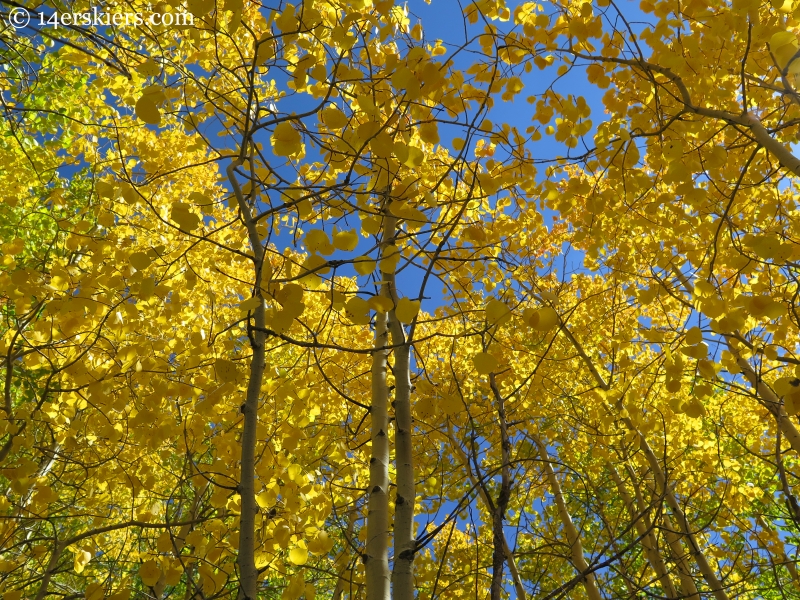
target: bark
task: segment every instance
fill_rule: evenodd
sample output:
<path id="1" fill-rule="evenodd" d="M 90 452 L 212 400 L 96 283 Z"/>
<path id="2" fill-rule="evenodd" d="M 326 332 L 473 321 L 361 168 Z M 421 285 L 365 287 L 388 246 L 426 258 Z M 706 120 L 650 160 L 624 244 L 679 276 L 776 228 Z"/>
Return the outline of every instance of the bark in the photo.
<path id="1" fill-rule="evenodd" d="M 793 450 L 800 454 L 800 434 L 783 407 L 781 399 L 775 393 L 757 374 L 746 359 L 742 357 L 734 344 L 734 338 L 726 335 L 725 338 L 728 349 L 734 357 L 738 366 L 753 388 L 761 404 L 766 407 L 775 418 L 783 436 L 788 440 Z"/>
<path id="2" fill-rule="evenodd" d="M 410 369 L 410 343 L 393 307 L 388 313 L 388 326 L 394 351 L 394 364 L 392 369 L 395 385 L 394 413 L 395 417 L 395 460 L 397 485 L 394 524 L 394 560 L 392 572 L 392 597 L 396 600 L 414 600 L 414 587 L 413 564 L 416 551 L 414 516 L 416 494 L 412 439 L 413 427 L 410 397 L 411 392 Z M 400 298 L 396 288 L 395 272 L 381 272 L 383 283 L 382 294 L 391 300 L 394 307 Z M 383 237 L 385 244 L 393 244 L 396 233 L 397 218 L 389 214 L 384 214 Z"/>
<path id="3" fill-rule="evenodd" d="M 504 400 L 497 386 L 493 372 L 489 377 L 490 384 L 497 406 L 501 440 L 501 485 L 492 510 L 493 546 L 492 578 L 490 589 L 490 600 L 502 600 L 503 567 L 506 560 L 506 551 L 507 543 L 503 530 L 505 517 L 511 493 L 510 460 L 510 444 L 507 427 Z"/>
<path id="4" fill-rule="evenodd" d="M 686 554 L 681 545 L 680 540 L 680 536 L 675 532 L 669 519 L 668 515 L 664 515 L 663 521 L 665 522 L 665 535 L 669 549 L 679 575 L 681 593 L 681 597 L 691 600 L 701 600 L 689 567 L 685 560 Z M 634 484 L 637 505 L 640 512 L 644 512 L 648 508 L 643 496 L 641 488 Z M 632 482 L 637 482 L 637 477 L 632 468 L 626 464 L 626 469 Z"/>
<path id="5" fill-rule="evenodd" d="M 589 600 L 598 600 L 602 598 L 597 587 L 594 575 L 589 572 L 590 568 L 584 557 L 584 553 L 579 534 L 575 527 L 568 510 L 560 485 L 553 469 L 549 455 L 545 446 L 537 436 L 530 434 L 532 439 L 537 445 L 548 482 L 555 499 L 561 521 L 565 531 L 571 554 L 572 562 L 577 571 L 582 575 L 584 587 Z"/>
<path id="6" fill-rule="evenodd" d="M 681 543 L 681 536 L 676 532 L 668 514 L 664 513 L 663 519 L 665 535 L 668 544 L 679 575 L 681 591 L 683 595 L 691 600 L 700 600 L 699 594 L 689 567 L 686 561 L 686 553 Z"/>
<path id="7" fill-rule="evenodd" d="M 367 528 L 367 538 L 364 559 L 366 566 L 366 600 L 389 600 L 389 587 L 388 545 L 389 529 L 388 477 L 389 465 L 388 422 L 388 390 L 386 378 L 387 360 L 387 343 L 386 314 L 377 313 L 375 317 L 375 349 L 372 358 L 372 403 L 370 407 L 372 451 L 370 462 L 370 471 Z"/>
<path id="8" fill-rule="evenodd" d="M 237 561 L 240 579 L 239 600 L 257 600 L 258 572 L 255 563 L 255 519 L 258 509 L 255 498 L 255 452 L 257 440 L 258 408 L 266 362 L 265 309 L 263 300 L 251 311 L 253 328 L 248 321 L 248 333 L 252 355 L 245 401 L 241 409 L 243 413 L 243 429 L 241 441 L 241 470 L 238 491 L 241 497 L 240 534 Z M 253 295 L 261 298 L 261 279 L 264 263 L 264 249 L 249 207 L 245 200 L 233 170 L 243 162 L 241 158 L 227 166 L 227 175 L 232 187 L 248 232 L 250 242 L 254 255 L 254 280 Z"/>
<path id="9" fill-rule="evenodd" d="M 638 536 L 642 538 L 641 542 L 647 561 L 654 572 L 660 585 L 666 597 L 672 599 L 679 597 L 670 578 L 664 561 L 658 549 L 656 539 L 652 530 L 652 524 L 644 510 L 637 511 L 632 498 L 618 472 L 611 463 L 607 461 L 607 467 L 616 485 L 627 511 L 631 517 L 635 519 L 634 523 Z M 637 519 L 637 512 L 642 515 Z"/>
<path id="10" fill-rule="evenodd" d="M 628 417 L 624 420 L 629 429 L 637 433 L 640 443 L 640 447 L 643 451 L 654 474 L 658 492 L 663 493 L 668 506 L 669 506 L 681 532 L 688 544 L 689 550 L 716 600 L 728 600 L 728 596 L 716 574 L 708 562 L 702 550 L 674 493 L 667 485 L 666 478 L 654 453 L 641 432 L 638 431 Z"/>
<path id="11" fill-rule="evenodd" d="M 742 357 L 736 346 L 736 338 L 730 335 L 724 335 L 728 349 L 734 357 L 738 366 L 755 391 L 757 400 L 773 415 L 781 432 L 788 441 L 794 451 L 800 454 L 800 434 L 783 408 L 782 401 L 769 386 L 760 377 L 753 369 L 747 360 Z M 681 283 L 686 293 L 692 295 L 693 286 L 685 275 L 677 266 L 673 265 L 672 272 Z M 760 124 L 757 118 L 750 116 L 749 119 L 757 125 L 750 125 L 761 129 L 764 135 L 769 136 Z M 778 146 L 782 148 L 781 144 L 775 142 Z"/>
<path id="12" fill-rule="evenodd" d="M 45 570 L 41 583 L 34 600 L 44 600 L 47 595 L 47 591 L 53 574 L 57 567 L 63 551 L 66 547 L 64 543 L 55 542 L 53 552 Z"/>

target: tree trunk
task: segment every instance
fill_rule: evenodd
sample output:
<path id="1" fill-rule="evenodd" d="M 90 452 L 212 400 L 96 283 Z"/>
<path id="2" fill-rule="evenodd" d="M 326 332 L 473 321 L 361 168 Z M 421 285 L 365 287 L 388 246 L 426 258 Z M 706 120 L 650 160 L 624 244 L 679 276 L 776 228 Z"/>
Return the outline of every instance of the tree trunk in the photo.
<path id="1" fill-rule="evenodd" d="M 657 486 L 657 492 L 663 494 L 677 522 L 680 531 L 686 539 L 689 549 L 713 595 L 718 600 L 728 600 L 727 594 L 703 553 L 695 536 L 692 532 L 687 519 L 674 494 L 667 484 L 666 478 L 654 453 L 642 433 L 637 430 L 629 418 L 622 419 L 631 431 L 636 432 L 639 438 L 641 448 L 645 454 L 650 467 L 654 473 Z"/>
<path id="2" fill-rule="evenodd" d="M 560 518 L 562 522 L 570 549 L 572 562 L 576 570 L 582 575 L 584 587 L 589 600 L 598 600 L 602 598 L 597 587 L 594 575 L 589 572 L 589 566 L 585 559 L 579 534 L 575 527 L 570 515 L 559 483 L 551 464 L 551 460 L 545 446 L 537 436 L 529 434 L 538 447 L 544 470 L 556 502 Z"/>
<path id="3" fill-rule="evenodd" d="M 800 454 L 800 433 L 785 411 L 781 400 L 769 386 L 755 372 L 748 361 L 741 356 L 738 350 L 734 345 L 734 338 L 726 335 L 725 338 L 728 349 L 734 357 L 738 366 L 753 388 L 761 404 L 767 408 L 774 417 L 783 435 L 789 442 L 792 448 L 796 453 Z"/>
<path id="4" fill-rule="evenodd" d="M 386 313 L 376 313 L 375 318 L 375 349 L 372 356 L 372 403 L 370 408 L 372 451 L 370 462 L 370 474 L 367 525 L 367 538 L 365 551 L 367 600 L 389 600 L 389 589 L 388 543 L 389 531 L 388 475 L 389 465 L 388 420 L 388 391 L 386 379 L 387 359 L 387 350 L 381 349 L 387 346 Z"/>
<path id="5" fill-rule="evenodd" d="M 394 414 L 395 418 L 395 460 L 397 484 L 394 525 L 394 560 L 392 572 L 392 597 L 396 600 L 413 600 L 414 591 L 413 563 L 416 550 L 414 515 L 416 494 L 412 439 L 413 427 L 410 397 L 411 392 L 410 369 L 410 344 L 403 327 L 396 315 L 396 311 L 393 307 L 388 313 L 388 323 L 393 349 L 394 362 L 392 370 L 395 384 Z M 400 300 L 397 290 L 395 272 L 382 272 L 382 294 L 391 300 L 395 308 Z M 398 218 L 388 214 L 388 204 L 384 215 L 383 232 L 384 249 L 394 243 Z"/>
<path id="6" fill-rule="evenodd" d="M 656 539 L 652 531 L 652 524 L 643 510 L 637 519 L 637 511 L 632 498 L 619 474 L 611 463 L 607 461 L 607 467 L 616 485 L 627 511 L 633 520 L 638 536 L 642 538 L 642 545 L 645 555 L 661 586 L 666 597 L 672 599 L 679 597 L 670 578 L 665 564 L 657 547 Z"/>
<path id="7" fill-rule="evenodd" d="M 494 373 L 490 373 L 489 377 L 490 385 L 497 405 L 498 419 L 501 440 L 501 483 L 499 492 L 491 511 L 492 515 L 493 543 L 492 576 L 490 591 L 490 600 L 501 600 L 503 589 L 503 568 L 506 561 L 506 553 L 507 543 L 503 530 L 505 517 L 511 493 L 510 460 L 510 444 L 507 427 L 504 400 L 497 386 Z"/>
<path id="8" fill-rule="evenodd" d="M 241 158 L 227 166 L 227 174 L 233 188 L 249 237 L 254 256 L 254 277 L 253 296 L 262 299 L 258 306 L 251 311 L 254 328 L 248 323 L 248 332 L 252 354 L 245 401 L 241 408 L 244 417 L 243 430 L 241 441 L 241 470 L 238 491 L 241 497 L 240 534 L 237 561 L 240 579 L 239 600 L 257 600 L 258 572 L 255 563 L 255 518 L 258 510 L 255 498 L 255 451 L 257 440 L 258 408 L 266 360 L 265 355 L 265 309 L 261 289 L 261 279 L 264 263 L 264 250 L 248 205 L 245 200 L 233 170 L 244 162 Z"/>
<path id="9" fill-rule="evenodd" d="M 454 452 L 465 466 L 472 487 L 478 491 L 478 494 L 489 513 L 493 515 L 494 505 L 488 496 L 484 485 L 474 475 L 468 458 L 460 446 L 455 440 L 449 425 L 448 426 L 448 437 Z M 525 600 L 526 596 L 519 572 L 517 568 L 514 556 L 509 546 L 505 536 L 505 532 L 501 530 L 503 549 L 507 565 L 511 574 L 515 589 L 517 600 Z"/>

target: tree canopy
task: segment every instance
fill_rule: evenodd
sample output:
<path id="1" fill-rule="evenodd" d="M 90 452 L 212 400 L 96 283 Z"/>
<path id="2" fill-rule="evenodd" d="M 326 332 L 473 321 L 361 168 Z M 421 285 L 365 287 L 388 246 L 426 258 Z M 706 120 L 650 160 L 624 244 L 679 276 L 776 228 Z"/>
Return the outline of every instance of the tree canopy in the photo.
<path id="1" fill-rule="evenodd" d="M 577 598 L 799 598 L 797 556 L 800 531 L 800 185 L 800 4 L 794 0 L 529 2 L 397 3 L 392 0 L 304 0 L 295 4 L 229 0 L 22 3 L 0 0 L 0 386 L 0 588 L 3 600 L 179 598 L 386 600 Z"/>

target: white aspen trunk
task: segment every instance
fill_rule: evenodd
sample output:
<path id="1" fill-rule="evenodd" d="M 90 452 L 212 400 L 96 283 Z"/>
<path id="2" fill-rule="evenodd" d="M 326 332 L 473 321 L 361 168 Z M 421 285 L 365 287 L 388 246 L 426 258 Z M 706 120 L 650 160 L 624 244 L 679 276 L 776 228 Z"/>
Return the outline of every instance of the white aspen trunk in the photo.
<path id="1" fill-rule="evenodd" d="M 774 392 L 755 372 L 747 360 L 742 357 L 735 345 L 735 338 L 729 335 L 725 335 L 726 345 L 735 359 L 737 364 L 755 391 L 758 399 L 774 416 L 782 434 L 786 437 L 794 451 L 800 454 L 800 433 L 783 408 L 781 401 Z M 797 159 L 779 143 L 771 138 L 755 116 L 748 114 L 743 117 L 754 132 L 759 132 L 767 138 L 757 140 L 782 160 L 792 161 L 795 166 L 800 165 Z M 671 270 L 683 286 L 686 293 L 691 295 L 693 287 L 685 275 L 677 266 L 673 265 Z M 783 165 L 795 172 L 795 167 L 791 167 L 785 161 Z M 771 139 L 774 147 L 770 148 L 766 143 Z M 779 157 L 781 150 L 787 155 L 783 158 Z"/>
<path id="2" fill-rule="evenodd" d="M 633 522 L 638 535 L 642 538 L 641 542 L 648 562 L 655 574 L 667 598 L 674 599 L 679 597 L 670 578 L 664 561 L 657 547 L 656 540 L 651 528 L 651 524 L 643 510 L 640 517 Z M 627 511 L 632 518 L 636 517 L 637 511 L 632 498 L 618 472 L 611 463 L 607 461 L 607 466 L 616 485 Z"/>
<path id="3" fill-rule="evenodd" d="M 490 589 L 490 600 L 501 600 L 503 589 L 503 567 L 507 559 L 507 549 L 508 545 L 503 530 L 506 512 L 511 492 L 510 459 L 510 452 L 511 446 L 508 434 L 504 399 L 497 386 L 494 373 L 490 373 L 489 377 L 490 387 L 497 403 L 498 423 L 500 427 L 501 447 L 501 483 L 499 492 L 495 502 L 488 505 L 492 514 L 493 546 L 492 577 Z M 519 596 L 519 588 L 516 592 Z"/>
<path id="4" fill-rule="evenodd" d="M 394 350 L 394 358 L 395 398 L 394 402 L 395 424 L 395 456 L 397 485 L 394 526 L 394 561 L 392 575 L 393 599 L 398 600 L 414 600 L 414 586 L 413 563 L 416 551 L 416 544 L 414 522 L 415 500 L 415 476 L 413 458 L 412 433 L 413 423 L 411 413 L 410 394 L 411 390 L 410 375 L 410 348 L 406 341 L 402 326 L 392 310 L 389 316 L 392 344 L 396 346 Z"/>
<path id="5" fill-rule="evenodd" d="M 392 596 L 394 600 L 413 600 L 414 594 L 413 564 L 416 548 L 414 521 L 415 499 L 415 478 L 412 441 L 413 423 L 411 411 L 410 348 L 403 326 L 397 318 L 394 307 L 388 312 L 388 328 L 390 332 L 394 361 L 392 370 L 395 384 L 395 393 L 393 405 L 395 418 L 395 441 L 396 497 L 394 519 L 394 557 L 391 580 L 392 586 Z M 398 219 L 389 213 L 387 203 L 384 216 L 382 238 L 385 245 L 394 244 Z M 381 272 L 383 284 L 382 294 L 390 299 L 395 308 L 399 299 L 394 272 Z"/>
<path id="6" fill-rule="evenodd" d="M 636 428 L 631 419 L 626 417 L 622 420 L 630 430 L 636 433 L 640 441 L 640 446 L 645 454 L 656 479 L 656 483 L 662 490 L 669 505 L 677 519 L 682 532 L 686 538 L 691 552 L 703 576 L 717 600 L 728 600 L 728 597 L 722 585 L 702 552 L 698 543 L 691 531 L 687 520 L 676 498 L 672 492 L 666 485 L 666 478 L 652 450 L 643 434 Z M 594 365 L 577 340 L 561 321 L 561 329 L 574 346 L 601 388 L 607 392 L 610 388 Z M 688 289 L 688 283 L 682 273 L 677 268 L 673 268 L 677 275 Z"/>
<path id="7" fill-rule="evenodd" d="M 258 509 L 255 498 L 255 451 L 257 440 L 258 408 L 266 362 L 265 308 L 263 300 L 252 310 L 253 328 L 248 324 L 248 334 L 252 354 L 245 401 L 241 408 L 243 415 L 243 429 L 241 441 L 241 469 L 238 490 L 241 497 L 241 506 L 239 548 L 237 559 L 240 581 L 238 599 L 243 600 L 257 600 L 258 572 L 255 563 L 255 519 Z M 262 299 L 261 280 L 264 263 L 264 249 L 251 214 L 233 170 L 244 162 L 241 158 L 227 166 L 227 175 L 231 184 L 249 236 L 250 244 L 254 254 L 254 280 L 253 295 Z"/>
<path id="8" fill-rule="evenodd" d="M 58 563 L 65 548 L 63 544 L 57 541 L 54 546 L 53 551 L 42 578 L 42 580 L 34 600 L 44 600 L 47 596 L 49 584 L 52 578 L 52 576 L 58 566 Z"/>
<path id="9" fill-rule="evenodd" d="M 686 539 L 689 549 L 713 595 L 718 600 L 728 600 L 728 596 L 719 580 L 707 560 L 699 545 L 695 536 L 692 532 L 687 519 L 677 499 L 672 491 L 667 485 L 666 478 L 655 455 L 644 436 L 633 424 L 629 418 L 622 419 L 631 431 L 637 432 L 640 443 L 640 447 L 643 451 L 654 474 L 659 493 L 663 493 L 667 503 L 671 510 L 677 522 L 680 531 Z"/>
<path id="10" fill-rule="evenodd" d="M 793 450 L 800 454 L 800 433 L 783 408 L 782 401 L 775 393 L 755 372 L 748 361 L 743 358 L 734 344 L 734 339 L 729 336 L 725 336 L 728 349 L 734 357 L 738 366 L 754 389 L 761 402 L 770 412 L 774 417 L 783 435 L 789 442 Z"/>
<path id="11" fill-rule="evenodd" d="M 681 536 L 675 530 L 668 514 L 664 511 L 663 519 L 665 534 L 670 550 L 672 556 L 679 574 L 680 584 L 682 594 L 690 600 L 700 600 L 700 596 L 697 589 L 689 567 L 686 561 L 686 554 L 681 543 Z"/>
<path id="12" fill-rule="evenodd" d="M 579 534 L 574 525 L 565 502 L 561 488 L 552 466 L 550 457 L 545 446 L 537 436 L 529 434 L 538 447 L 544 470 L 552 492 L 555 498 L 558 511 L 570 548 L 573 565 L 581 575 L 586 593 L 589 600 L 601 600 L 601 596 L 597 587 L 594 575 L 588 572 L 589 566 L 585 559 L 584 553 Z"/>
<path id="13" fill-rule="evenodd" d="M 371 449 L 367 528 L 367 538 L 364 558 L 366 569 L 366 600 L 388 600 L 390 596 L 390 578 L 388 560 L 389 514 L 388 488 L 389 484 L 388 399 L 388 390 L 386 378 L 387 360 L 387 350 L 381 348 L 387 347 L 386 313 L 376 313 L 375 318 L 375 349 L 372 355 L 372 402 L 370 410 L 371 422 Z"/>

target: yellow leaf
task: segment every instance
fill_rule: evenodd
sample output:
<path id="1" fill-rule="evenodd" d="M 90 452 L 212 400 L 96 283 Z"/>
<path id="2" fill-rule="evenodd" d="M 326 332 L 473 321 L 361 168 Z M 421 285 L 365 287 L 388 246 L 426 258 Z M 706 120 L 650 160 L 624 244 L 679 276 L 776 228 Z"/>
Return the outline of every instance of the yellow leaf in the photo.
<path id="1" fill-rule="evenodd" d="M 148 124 L 158 126 L 161 121 L 161 114 L 156 104 L 150 96 L 145 95 L 138 100 L 135 106 L 135 113 L 139 119 Z"/>
<path id="2" fill-rule="evenodd" d="M 368 256 L 362 256 L 355 258 L 353 264 L 354 268 L 358 274 L 363 275 L 367 275 L 374 272 L 376 265 L 376 261 Z"/>
<path id="3" fill-rule="evenodd" d="M 692 345 L 698 344 L 702 342 L 702 331 L 697 327 L 692 327 L 687 331 L 686 336 L 686 343 Z"/>
<path id="4" fill-rule="evenodd" d="M 254 310 L 263 303 L 263 299 L 256 296 L 254 296 L 243 301 L 239 305 L 239 309 L 244 312 L 248 312 Z"/>
<path id="5" fill-rule="evenodd" d="M 798 392 L 793 392 L 784 398 L 784 408 L 787 414 L 791 415 L 795 415 L 800 414 L 800 391 L 796 391 Z"/>
<path id="6" fill-rule="evenodd" d="M 79 549 L 75 551 L 74 562 L 74 569 L 76 573 L 80 573 L 84 570 L 85 566 L 89 563 L 92 557 L 91 553 L 87 551 Z"/>
<path id="7" fill-rule="evenodd" d="M 496 358 L 487 352 L 481 352 L 472 357 L 472 361 L 478 373 L 483 374 L 489 374 L 497 368 L 498 362 Z"/>
<path id="8" fill-rule="evenodd" d="M 141 564 L 139 571 L 139 575 L 142 581 L 146 586 L 151 587 L 157 583 L 161 576 L 161 571 L 156 560 L 150 559 Z"/>
<path id="9" fill-rule="evenodd" d="M 370 320 L 369 315 L 369 305 L 367 301 L 357 296 L 350 299 L 345 305 L 346 316 L 355 324 L 364 325 L 368 324 Z"/>
<path id="10" fill-rule="evenodd" d="M 329 255 L 335 250 L 327 234 L 324 230 L 317 229 L 309 230 L 305 237 L 305 245 L 307 250 L 311 252 L 317 252 L 324 255 Z"/>
<path id="11" fill-rule="evenodd" d="M 331 105 L 321 111 L 321 119 L 324 125 L 330 129 L 338 130 L 344 128 L 348 122 L 347 116 L 339 109 L 335 105 Z"/>
<path id="12" fill-rule="evenodd" d="M 307 548 L 295 547 L 290 550 L 289 555 L 289 560 L 292 564 L 297 565 L 303 565 L 307 563 L 309 554 Z"/>
<path id="13" fill-rule="evenodd" d="M 385 313 L 392 309 L 393 305 L 391 299 L 384 296 L 372 296 L 368 302 L 369 307 L 379 313 Z"/>
<path id="14" fill-rule="evenodd" d="M 512 316 L 510 308 L 503 302 L 492 298 L 487 304 L 485 308 L 487 320 L 490 325 L 501 325 L 510 321 Z"/>
<path id="15" fill-rule="evenodd" d="M 354 230 L 349 230 L 347 231 L 338 231 L 334 233 L 333 242 L 334 247 L 343 251 L 353 251 L 357 247 L 359 240 L 358 233 Z"/>
<path id="16" fill-rule="evenodd" d="M 196 214 L 191 211 L 189 205 L 181 202 L 176 202 L 172 204 L 171 211 L 171 218 L 183 231 L 191 231 L 196 228 L 197 228 L 201 221 L 201 218 Z"/>
<path id="17" fill-rule="evenodd" d="M 552 307 L 543 307 L 530 314 L 528 321 L 528 324 L 536 330 L 541 331 L 547 331 L 559 325 L 559 318 L 557 313 Z"/>
<path id="18" fill-rule="evenodd" d="M 380 270 L 385 273 L 393 273 L 396 269 L 401 256 L 399 249 L 393 245 L 385 247 L 380 263 Z"/>
<path id="19" fill-rule="evenodd" d="M 215 369 L 217 378 L 223 382 L 231 382 L 235 381 L 238 373 L 234 362 L 226 359 L 217 359 L 215 362 Z"/>
<path id="20" fill-rule="evenodd" d="M 408 156 L 403 162 L 404 165 L 410 168 L 419 167 L 424 161 L 425 154 L 421 149 L 414 146 L 407 146 Z"/>
<path id="21" fill-rule="evenodd" d="M 157 62 L 153 58 L 149 58 L 144 62 L 135 67 L 135 69 L 138 73 L 144 77 L 154 77 L 160 75 L 161 69 Z"/>
<path id="22" fill-rule="evenodd" d="M 274 503 L 275 499 L 273 495 L 266 491 L 256 495 L 256 501 L 259 507 L 263 509 L 267 509 L 271 507 Z"/>
<path id="23" fill-rule="evenodd" d="M 667 162 L 672 162 L 679 159 L 683 156 L 684 152 L 683 142 L 678 139 L 676 140 L 670 140 L 664 143 L 662 150 L 662 153 Z"/>
<path id="24" fill-rule="evenodd" d="M 302 137 L 298 131 L 296 131 L 290 122 L 284 121 L 276 126 L 271 139 L 273 151 L 277 156 L 290 156 L 299 153 L 302 149 Z"/>
<path id="25" fill-rule="evenodd" d="M 143 300 L 147 300 L 152 297 L 155 291 L 155 280 L 152 276 L 144 279 L 140 285 L 138 295 L 139 298 Z"/>
<path id="26" fill-rule="evenodd" d="M 795 33 L 788 31 L 782 31 L 774 34 L 770 39 L 770 50 L 775 57 L 778 67 L 782 69 L 786 67 L 789 62 L 794 56 L 798 48 L 798 42 Z"/>
<path id="27" fill-rule="evenodd" d="M 322 275 L 330 272 L 330 268 L 326 259 L 316 254 L 312 254 L 307 257 L 302 266 L 303 271 L 313 273 L 317 275 Z"/>
<path id="28" fill-rule="evenodd" d="M 703 405 L 697 398 L 693 398 L 693 399 L 682 406 L 684 413 L 689 417 L 694 419 L 703 417 L 705 414 L 705 410 Z"/>
<path id="29" fill-rule="evenodd" d="M 145 269 L 150 265 L 151 261 L 150 257 L 144 252 L 135 252 L 129 256 L 129 261 L 131 264 L 137 271 L 141 271 Z"/>
<path id="30" fill-rule="evenodd" d="M 411 323 L 417 315 L 420 309 L 420 300 L 412 300 L 408 298 L 401 298 L 398 303 L 395 309 L 395 314 L 398 320 L 402 323 Z"/>
<path id="31" fill-rule="evenodd" d="M 213 9 L 215 4 L 214 0 L 186 0 L 186 5 L 190 13 L 198 18 L 202 18 L 206 15 Z"/>
<path id="32" fill-rule="evenodd" d="M 426 122 L 419 126 L 419 133 L 420 139 L 424 142 L 431 144 L 437 144 L 440 140 L 437 125 L 435 122 Z"/>
<path id="33" fill-rule="evenodd" d="M 169 531 L 165 531 L 161 533 L 157 539 L 156 547 L 158 551 L 164 553 L 172 551 L 173 545 L 171 535 Z"/>
<path id="34" fill-rule="evenodd" d="M 714 363 L 712 361 L 705 359 L 700 359 L 698 362 L 698 370 L 702 376 L 708 379 L 715 379 L 716 375 L 716 371 L 714 367 Z"/>

